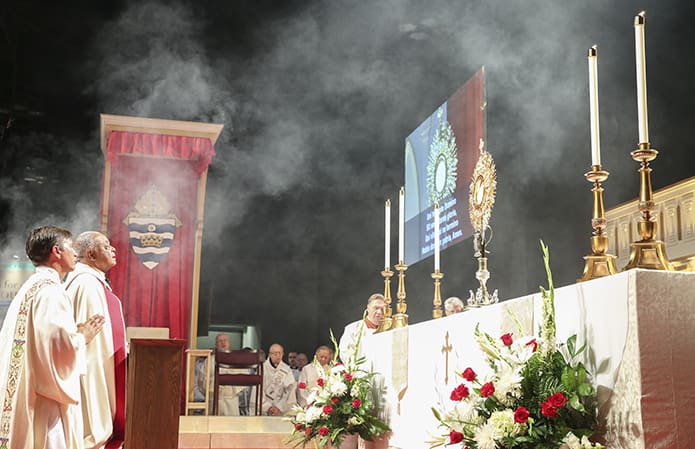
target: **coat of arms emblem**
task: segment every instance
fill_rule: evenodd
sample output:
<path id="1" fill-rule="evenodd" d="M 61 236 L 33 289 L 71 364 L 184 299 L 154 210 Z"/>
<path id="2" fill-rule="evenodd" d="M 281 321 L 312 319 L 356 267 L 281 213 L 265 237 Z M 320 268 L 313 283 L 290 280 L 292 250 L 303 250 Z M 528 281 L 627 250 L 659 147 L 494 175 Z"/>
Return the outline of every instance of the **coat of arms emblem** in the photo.
<path id="1" fill-rule="evenodd" d="M 152 271 L 168 254 L 174 241 L 176 229 L 183 223 L 170 211 L 170 204 L 156 186 L 151 185 L 148 189 L 137 201 L 135 205 L 135 210 L 130 212 L 123 221 L 128 227 L 130 244 L 139 261 Z"/>

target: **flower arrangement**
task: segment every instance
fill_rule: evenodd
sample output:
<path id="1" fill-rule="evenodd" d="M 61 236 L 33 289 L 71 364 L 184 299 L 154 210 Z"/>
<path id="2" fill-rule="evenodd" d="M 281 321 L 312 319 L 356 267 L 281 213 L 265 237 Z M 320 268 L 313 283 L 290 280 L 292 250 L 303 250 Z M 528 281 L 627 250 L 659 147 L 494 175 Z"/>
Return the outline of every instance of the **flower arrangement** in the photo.
<path id="1" fill-rule="evenodd" d="M 387 424 L 378 417 L 374 396 L 375 392 L 371 381 L 377 373 L 365 370 L 362 366 L 366 359 L 359 356 L 359 337 L 352 353 L 348 356 L 344 365 L 338 362 L 338 345 L 331 331 L 331 339 L 336 349 L 335 354 L 328 367 L 326 375 L 317 379 L 317 385 L 311 388 L 305 407 L 296 406 L 291 410 L 289 419 L 295 427 L 288 442 L 294 446 L 303 448 L 312 442 L 319 448 L 339 447 L 347 435 L 356 434 L 368 441 L 390 430 Z M 320 374 L 325 370 L 314 360 Z M 308 388 L 308 386 L 299 384 L 298 388 Z"/>
<path id="2" fill-rule="evenodd" d="M 576 335 L 571 337 L 562 345 L 555 345 L 554 291 L 547 247 L 541 243 L 549 287 L 547 291 L 541 286 L 543 301 L 543 318 L 538 339 L 528 337 L 516 339 L 510 332 L 496 339 L 476 328 L 475 338 L 492 372 L 482 378 L 471 367 L 458 374 L 463 380 L 451 393 L 450 398 L 453 402 L 452 409 L 444 413 L 433 408 L 434 415 L 448 431 L 430 441 L 431 447 L 443 445 L 457 445 L 465 449 L 555 449 L 564 446 L 574 449 L 594 449 L 604 447 L 589 440 L 597 425 L 597 401 L 590 375 L 582 363 L 575 361 L 585 348 L 576 348 Z"/>

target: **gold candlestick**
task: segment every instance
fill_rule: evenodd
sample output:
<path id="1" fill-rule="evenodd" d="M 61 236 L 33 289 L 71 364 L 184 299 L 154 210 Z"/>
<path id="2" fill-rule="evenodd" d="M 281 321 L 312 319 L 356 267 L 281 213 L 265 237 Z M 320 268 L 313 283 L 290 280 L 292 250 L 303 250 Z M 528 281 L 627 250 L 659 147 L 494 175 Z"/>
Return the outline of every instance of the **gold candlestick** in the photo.
<path id="1" fill-rule="evenodd" d="M 444 315 L 441 306 L 442 304 L 440 286 L 440 282 L 444 275 L 438 268 L 430 275 L 434 280 L 434 289 L 433 308 L 432 317 L 436 319 L 436 318 L 440 318 Z"/>
<path id="2" fill-rule="evenodd" d="M 629 262 L 622 270 L 637 268 L 667 270 L 673 270 L 672 264 L 666 259 L 664 242 L 655 239 L 657 228 L 656 219 L 653 215 L 654 206 L 651 183 L 651 170 L 649 163 L 657 157 L 658 150 L 650 148 L 650 143 L 640 143 L 638 148 L 631 153 L 632 159 L 640 163 L 640 194 L 638 207 L 642 215 L 638 225 L 638 230 L 642 239 L 631 244 L 631 252 Z"/>
<path id="3" fill-rule="evenodd" d="M 584 256 L 585 264 L 583 275 L 577 282 L 580 282 L 617 273 L 615 265 L 616 256 L 609 254 L 605 254 L 608 247 L 608 238 L 604 233 L 606 223 L 602 192 L 604 190 L 601 185 L 609 176 L 609 172 L 602 170 L 600 165 L 592 165 L 591 171 L 584 174 L 586 179 L 594 184 L 592 189 L 594 204 L 593 202 L 592 226 L 594 230 L 591 240 L 591 247 L 594 253 Z"/>
<path id="4" fill-rule="evenodd" d="M 375 333 L 383 332 L 389 330 L 392 326 L 392 311 L 391 304 L 392 300 L 391 297 L 390 280 L 394 273 L 387 266 L 384 271 L 381 272 L 381 274 L 384 278 L 384 297 L 385 301 L 384 316 L 381 321 L 380 319 L 379 325 Z"/>
<path id="5" fill-rule="evenodd" d="M 393 316 L 392 327 L 393 329 L 405 327 L 408 325 L 408 315 L 406 314 L 407 308 L 405 282 L 405 272 L 408 267 L 401 259 L 395 267 L 398 272 L 398 286 L 397 297 L 398 301 L 396 307 L 397 313 Z"/>

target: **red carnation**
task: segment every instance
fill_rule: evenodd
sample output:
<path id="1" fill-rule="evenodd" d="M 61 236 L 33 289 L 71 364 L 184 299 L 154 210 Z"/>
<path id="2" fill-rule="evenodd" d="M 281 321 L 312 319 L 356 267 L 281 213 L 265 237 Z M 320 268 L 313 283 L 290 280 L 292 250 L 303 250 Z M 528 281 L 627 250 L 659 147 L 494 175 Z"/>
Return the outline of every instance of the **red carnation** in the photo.
<path id="1" fill-rule="evenodd" d="M 311 436 L 311 431 L 312 431 L 311 427 L 307 427 L 305 430 L 305 434 L 307 437 Z"/>
<path id="2" fill-rule="evenodd" d="M 455 388 L 451 393 L 450 398 L 453 401 L 459 401 L 469 396 L 469 391 L 467 387 L 463 384 L 461 384 Z"/>
<path id="3" fill-rule="evenodd" d="M 322 436 L 324 436 L 328 434 L 329 430 L 326 426 L 322 426 L 319 430 L 319 434 Z"/>
<path id="4" fill-rule="evenodd" d="M 305 389 L 307 385 L 306 384 L 305 382 L 299 382 L 298 384 L 298 388 L 301 389 Z"/>
<path id="5" fill-rule="evenodd" d="M 325 386 L 324 385 L 324 381 L 323 378 L 318 378 L 317 381 L 317 385 L 321 387 Z"/>
<path id="6" fill-rule="evenodd" d="M 450 430 L 450 443 L 448 444 L 455 444 L 461 442 L 463 439 L 463 434 L 460 432 L 454 430 Z"/>
<path id="7" fill-rule="evenodd" d="M 347 373 L 345 373 L 344 376 L 347 381 L 351 381 L 353 378 L 353 376 L 351 374 Z"/>
<path id="8" fill-rule="evenodd" d="M 463 378 L 470 382 L 474 381 L 477 377 L 476 373 L 472 370 L 473 369 L 469 367 L 464 370 L 462 374 L 461 374 Z"/>
<path id="9" fill-rule="evenodd" d="M 513 343 L 512 335 L 511 333 L 507 333 L 503 335 L 502 334 L 501 339 L 504 345 L 509 346 Z"/>
<path id="10" fill-rule="evenodd" d="M 533 352 L 536 352 L 538 348 L 538 344 L 535 338 L 526 343 L 526 346 L 533 346 Z"/>
<path id="11" fill-rule="evenodd" d="M 332 396 L 331 401 L 334 405 L 338 403 L 339 399 L 338 397 L 333 397 Z"/>
<path id="12" fill-rule="evenodd" d="M 352 406 L 354 408 L 359 408 L 361 405 L 361 400 L 359 399 L 355 399 L 354 401 L 353 399 Z"/>
<path id="13" fill-rule="evenodd" d="M 547 400 L 550 404 L 556 408 L 561 408 L 566 404 L 567 400 L 565 396 L 564 396 L 562 392 L 556 392 L 547 399 Z"/>
<path id="14" fill-rule="evenodd" d="M 297 430 L 298 431 L 303 429 L 303 425 L 298 423 L 298 424 L 295 425 L 295 430 Z"/>
<path id="15" fill-rule="evenodd" d="M 328 414 L 332 413 L 333 409 L 334 408 L 330 405 L 325 405 L 323 408 L 323 413 Z"/>
<path id="16" fill-rule="evenodd" d="M 518 407 L 514 413 L 514 420 L 516 423 L 520 423 L 522 424 L 526 423 L 530 415 L 529 411 L 525 408 L 525 407 L 522 406 Z"/>
<path id="17" fill-rule="evenodd" d="M 485 398 L 491 395 L 496 391 L 492 382 L 485 383 L 487 384 L 482 385 L 480 390 L 481 396 Z"/>
<path id="18" fill-rule="evenodd" d="M 555 407 L 550 403 L 546 401 L 542 403 L 541 412 L 542 415 L 551 418 L 555 418 L 557 415 L 557 408 Z"/>

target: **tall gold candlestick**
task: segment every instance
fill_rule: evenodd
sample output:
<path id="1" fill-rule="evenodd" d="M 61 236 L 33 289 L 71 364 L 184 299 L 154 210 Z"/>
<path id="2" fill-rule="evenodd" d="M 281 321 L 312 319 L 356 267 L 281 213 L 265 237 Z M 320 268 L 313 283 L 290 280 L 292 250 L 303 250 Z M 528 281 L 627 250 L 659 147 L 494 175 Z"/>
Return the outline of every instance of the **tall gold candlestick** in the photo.
<path id="1" fill-rule="evenodd" d="M 651 183 L 651 170 L 649 163 L 657 157 L 659 151 L 651 148 L 648 142 L 639 144 L 639 148 L 630 153 L 634 161 L 640 162 L 640 191 L 638 207 L 642 215 L 638 225 L 638 230 L 642 239 L 631 244 L 631 250 L 629 262 L 623 269 L 639 268 L 667 270 L 674 270 L 665 253 L 665 246 L 663 242 L 655 239 L 657 228 L 656 218 L 653 214 L 654 204 Z"/>
<path id="2" fill-rule="evenodd" d="M 391 279 L 394 273 L 390 269 L 389 267 L 386 267 L 384 271 L 381 272 L 381 274 L 384 278 L 384 297 L 385 301 L 384 316 L 380 322 L 377 329 L 375 333 L 383 332 L 391 329 L 393 320 L 392 317 L 392 313 L 391 302 L 392 302 L 390 285 Z"/>
<path id="3" fill-rule="evenodd" d="M 600 164 L 592 165 L 592 169 L 584 175 L 589 182 L 593 183 L 593 203 L 592 226 L 594 230 L 591 240 L 592 254 L 584 256 L 585 264 L 583 275 L 577 282 L 580 282 L 617 273 L 615 265 L 615 256 L 606 253 L 608 246 L 608 238 L 604 232 L 606 223 L 601 183 L 605 181 L 610 174 L 606 171 L 602 170 Z"/>
<path id="4" fill-rule="evenodd" d="M 442 307 L 441 292 L 440 288 L 441 280 L 444 276 L 439 269 L 435 269 L 431 276 L 434 280 L 434 289 L 433 308 L 432 317 L 436 319 L 436 318 L 440 318 L 443 316 Z"/>
<path id="5" fill-rule="evenodd" d="M 398 286 L 397 297 L 398 301 L 396 307 L 396 314 L 393 316 L 392 327 L 394 329 L 408 326 L 408 315 L 406 314 L 407 308 L 405 282 L 405 272 L 408 267 L 403 260 L 399 260 L 399 262 L 395 267 L 398 272 Z"/>

